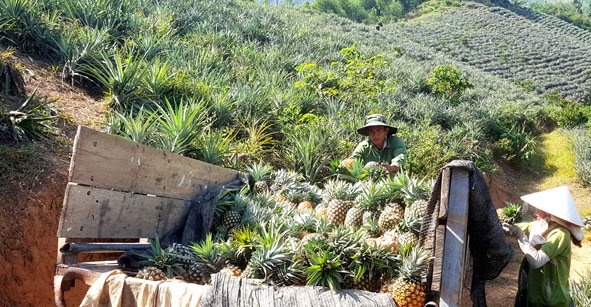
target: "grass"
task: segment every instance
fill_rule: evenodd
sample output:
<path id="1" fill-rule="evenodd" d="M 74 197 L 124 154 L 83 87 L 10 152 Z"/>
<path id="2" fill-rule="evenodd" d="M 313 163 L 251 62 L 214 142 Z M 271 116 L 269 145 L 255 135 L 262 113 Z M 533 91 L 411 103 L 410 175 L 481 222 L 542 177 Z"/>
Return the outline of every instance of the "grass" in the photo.
<path id="1" fill-rule="evenodd" d="M 591 188 L 583 186 L 576 173 L 573 165 L 575 157 L 572 144 L 570 139 L 572 135 L 567 131 L 559 129 L 549 133 L 541 135 L 539 139 L 539 146 L 537 156 L 534 163 L 529 165 L 529 168 L 533 168 L 536 164 L 541 166 L 538 170 L 538 179 L 532 178 L 536 183 L 530 187 L 533 191 L 537 191 L 544 190 L 564 185 L 568 186 L 581 216 L 591 215 Z"/>

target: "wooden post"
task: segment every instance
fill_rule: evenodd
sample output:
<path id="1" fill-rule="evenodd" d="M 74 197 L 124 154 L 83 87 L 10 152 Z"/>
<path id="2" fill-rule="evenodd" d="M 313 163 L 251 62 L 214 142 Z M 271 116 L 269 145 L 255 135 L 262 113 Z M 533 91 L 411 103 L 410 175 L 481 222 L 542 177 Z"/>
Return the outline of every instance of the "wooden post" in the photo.
<path id="1" fill-rule="evenodd" d="M 443 258 L 443 262 L 441 275 L 445 277 L 445 283 L 441 283 L 440 307 L 458 307 L 462 296 L 463 284 L 465 273 L 467 242 L 467 234 L 469 194 L 469 173 L 463 169 L 452 169 L 447 218 L 445 240 L 445 248 Z"/>

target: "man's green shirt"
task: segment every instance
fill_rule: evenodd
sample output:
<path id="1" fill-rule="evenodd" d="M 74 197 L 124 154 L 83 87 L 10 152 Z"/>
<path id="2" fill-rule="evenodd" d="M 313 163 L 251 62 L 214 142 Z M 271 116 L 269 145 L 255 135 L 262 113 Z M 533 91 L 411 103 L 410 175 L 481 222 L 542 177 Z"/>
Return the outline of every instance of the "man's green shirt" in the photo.
<path id="1" fill-rule="evenodd" d="M 383 149 L 379 150 L 371 143 L 371 140 L 366 140 L 358 144 L 350 157 L 353 158 L 362 160 L 364 164 L 371 161 L 380 162 L 384 162 L 399 166 L 404 166 L 407 155 L 406 146 L 403 140 L 395 135 L 391 135 L 386 138 L 386 145 Z"/>
<path id="2" fill-rule="evenodd" d="M 551 307 L 569 307 L 571 299 L 569 288 L 569 275 L 571 260 L 571 235 L 569 231 L 560 225 L 554 223 L 549 226 L 554 228 L 545 236 L 546 241 L 540 249 L 551 259 L 539 269 L 530 269 L 528 275 L 528 305 L 536 307 L 538 306 Z M 528 224 L 524 230 L 527 235 L 531 224 Z"/>

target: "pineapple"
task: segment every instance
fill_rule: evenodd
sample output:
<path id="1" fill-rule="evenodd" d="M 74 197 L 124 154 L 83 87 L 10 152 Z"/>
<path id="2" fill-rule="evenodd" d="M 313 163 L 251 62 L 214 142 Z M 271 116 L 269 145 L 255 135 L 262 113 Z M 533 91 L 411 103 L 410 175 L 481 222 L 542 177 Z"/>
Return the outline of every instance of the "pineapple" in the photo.
<path id="1" fill-rule="evenodd" d="M 404 207 L 397 203 L 391 203 L 387 204 L 381 213 L 378 220 L 379 227 L 384 231 L 394 229 L 397 224 L 403 219 L 404 215 Z"/>
<path id="2" fill-rule="evenodd" d="M 304 200 L 298 203 L 298 210 L 303 211 L 311 211 L 313 208 L 313 204 L 308 200 Z"/>
<path id="3" fill-rule="evenodd" d="M 426 213 L 428 203 L 427 200 L 423 199 L 419 199 L 414 202 L 409 206 L 405 209 L 405 213 L 404 215 L 406 220 L 410 219 L 410 216 L 413 215 L 417 218 L 423 218 L 423 217 Z"/>
<path id="4" fill-rule="evenodd" d="M 340 163 L 341 166 L 343 166 L 347 168 L 352 168 L 355 161 L 355 159 L 351 158 L 345 158 L 347 159 L 343 159 Z"/>
<path id="5" fill-rule="evenodd" d="M 419 239 L 418 233 L 419 234 L 422 222 L 422 219 L 415 214 L 408 214 L 407 217 L 400 221 L 396 228 L 397 235 L 397 239 L 401 246 L 405 246 L 409 244 L 413 246 L 417 246 Z"/>
<path id="6" fill-rule="evenodd" d="M 327 209 L 327 219 L 331 225 L 342 225 L 346 219 L 346 215 L 348 211 L 352 205 L 350 201 L 338 199 L 334 199 L 329 202 Z"/>
<path id="7" fill-rule="evenodd" d="M 374 161 L 369 162 L 363 167 L 367 170 L 367 174 L 370 179 L 377 180 L 384 178 L 388 176 L 388 173 L 386 169 L 379 163 Z"/>
<path id="8" fill-rule="evenodd" d="M 328 222 L 332 225 L 342 225 L 345 220 L 347 212 L 352 206 L 352 201 L 357 193 L 357 187 L 352 185 L 345 181 L 336 179 L 332 179 L 327 182 L 323 192 L 325 201 L 329 201 L 326 208 Z"/>
<path id="9" fill-rule="evenodd" d="M 141 262 L 146 265 L 141 272 L 138 272 L 139 278 L 151 278 L 160 274 L 160 273 L 155 270 L 157 269 L 164 274 L 164 279 L 169 278 L 173 278 L 175 271 L 180 265 L 180 264 L 176 256 L 168 253 L 161 247 L 157 232 L 155 238 L 149 240 L 151 249 L 151 254 L 142 254 L 138 255 L 145 259 Z M 145 269 L 153 266 L 153 269 L 145 270 Z"/>
<path id="10" fill-rule="evenodd" d="M 220 273 L 227 274 L 231 276 L 234 276 L 239 277 L 242 275 L 243 271 L 241 268 L 235 265 L 231 264 L 227 264 L 221 271 L 220 269 Z"/>
<path id="11" fill-rule="evenodd" d="M 397 305 L 403 307 L 423 307 L 425 303 L 427 295 L 426 285 L 423 281 L 423 276 L 428 268 L 429 254 L 424 250 L 417 248 L 413 248 L 409 245 L 401 248 L 400 252 L 401 258 L 401 263 L 398 269 L 398 277 L 394 282 L 389 285 L 388 289 Z"/>
<path id="12" fill-rule="evenodd" d="M 148 267 L 146 267 L 138 271 L 137 275 L 135 277 L 137 278 L 149 280 L 154 281 L 165 280 L 167 279 L 167 275 L 160 269 L 156 267 L 152 266 Z"/>
<path id="13" fill-rule="evenodd" d="M 254 189 L 256 193 L 265 193 L 269 188 L 270 175 L 273 171 L 273 167 L 268 165 L 264 165 L 261 161 L 260 163 L 254 163 L 250 166 L 246 166 L 245 170 L 247 171 L 254 181 Z"/>
<path id="14" fill-rule="evenodd" d="M 319 218 L 323 217 L 327 217 L 327 207 L 328 203 L 326 202 L 321 202 L 323 203 L 318 204 L 315 209 L 315 216 Z"/>

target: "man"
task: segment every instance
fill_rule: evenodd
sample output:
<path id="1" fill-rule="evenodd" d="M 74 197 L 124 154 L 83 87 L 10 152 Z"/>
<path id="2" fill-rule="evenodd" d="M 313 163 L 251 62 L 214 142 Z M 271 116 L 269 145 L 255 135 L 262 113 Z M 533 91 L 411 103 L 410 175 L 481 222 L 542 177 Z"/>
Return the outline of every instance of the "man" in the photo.
<path id="1" fill-rule="evenodd" d="M 365 125 L 357 130 L 358 133 L 369 137 L 369 139 L 359 143 L 353 152 L 351 158 L 362 160 L 364 165 L 371 161 L 378 162 L 382 166 L 390 173 L 397 172 L 405 163 L 407 153 L 405 144 L 403 140 L 395 135 L 398 129 L 387 124 L 385 116 L 378 114 L 373 114 L 366 117 Z"/>
<path id="2" fill-rule="evenodd" d="M 571 242 L 580 247 L 584 236 L 580 228 L 583 224 L 572 197 L 566 185 L 555 188 L 527 195 L 520 197 L 523 201 L 536 208 L 537 219 L 529 223 L 517 225 L 503 224 L 503 228 L 507 234 L 517 237 L 519 245 L 525 256 L 519 272 L 519 285 L 515 303 L 515 307 L 568 307 L 573 305 L 569 287 L 569 277 L 571 258 Z"/>

